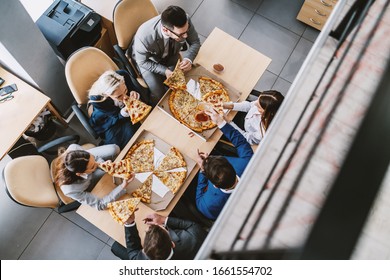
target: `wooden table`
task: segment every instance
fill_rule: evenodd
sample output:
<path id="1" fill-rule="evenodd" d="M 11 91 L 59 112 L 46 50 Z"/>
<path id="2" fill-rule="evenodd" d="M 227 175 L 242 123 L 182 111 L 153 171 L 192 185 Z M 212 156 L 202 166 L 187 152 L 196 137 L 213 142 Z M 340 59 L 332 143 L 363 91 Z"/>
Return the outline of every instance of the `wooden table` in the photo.
<path id="1" fill-rule="evenodd" d="M 67 128 L 68 125 L 63 119 L 55 108 L 51 105 L 49 97 L 45 95 L 11 73 L 0 67 L 0 75 L 5 81 L 2 87 L 15 83 L 19 89 L 13 93 L 14 99 L 0 103 L 0 129 L 1 133 L 0 142 L 0 159 L 2 159 L 9 150 L 17 141 L 28 128 L 38 115 L 47 107 L 55 117 Z"/>
<path id="2" fill-rule="evenodd" d="M 219 74 L 220 78 L 242 92 L 240 100 L 245 100 L 264 72 L 272 60 L 246 45 L 219 29 L 215 28 L 203 44 L 194 63 L 199 63 L 211 72 L 213 63 L 220 63 L 224 65 L 225 69 L 223 73 Z M 127 145 L 122 151 L 118 158 L 123 158 L 138 136 L 144 130 L 148 130 L 169 144 L 178 148 L 181 152 L 186 154 L 191 158 L 195 160 L 197 155 L 197 149 L 206 152 L 210 152 L 216 144 L 222 134 L 220 130 L 216 130 L 214 134 L 209 138 L 207 142 L 198 137 L 190 137 L 186 128 L 156 107 L 147 118 L 140 128 Z M 86 205 L 82 205 L 76 212 L 96 226 L 111 237 L 125 246 L 125 239 L 123 226 L 121 226 L 112 219 L 108 211 L 99 211 Z M 168 216 L 187 187 L 198 171 L 198 167 L 195 167 L 189 175 L 184 184 L 169 205 L 164 211 L 159 211 L 160 215 Z M 93 191 L 94 194 L 101 197 L 107 194 L 115 187 L 110 176 L 106 174 L 95 187 Z M 141 240 L 143 240 L 145 232 L 145 226 L 142 221 L 146 215 L 154 211 L 141 203 L 136 214 L 136 221 Z M 223 41 L 223 47 L 220 46 Z"/>

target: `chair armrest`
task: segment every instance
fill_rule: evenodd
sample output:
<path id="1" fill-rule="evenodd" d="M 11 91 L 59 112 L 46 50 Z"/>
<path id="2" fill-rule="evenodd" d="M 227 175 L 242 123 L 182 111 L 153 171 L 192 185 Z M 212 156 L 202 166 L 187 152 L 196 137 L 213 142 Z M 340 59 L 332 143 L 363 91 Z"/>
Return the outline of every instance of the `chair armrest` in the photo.
<path id="1" fill-rule="evenodd" d="M 71 142 L 78 143 L 80 139 L 80 136 L 78 135 L 71 135 L 67 136 L 64 136 L 51 141 L 50 142 L 43 145 L 36 150 L 40 153 L 42 153 L 49 150 L 51 148 L 61 145 L 61 144 Z"/>
<path id="2" fill-rule="evenodd" d="M 99 136 L 93 129 L 90 125 L 87 117 L 86 116 L 79 107 L 75 104 L 73 106 L 72 104 L 72 109 L 74 112 L 76 116 L 84 127 L 93 138 L 98 139 L 99 137 Z"/>
<path id="3" fill-rule="evenodd" d="M 113 46 L 116 53 L 117 54 L 120 61 L 122 63 L 125 68 L 130 74 L 132 76 L 135 78 L 139 77 L 138 76 L 133 67 L 130 63 L 128 59 L 125 54 L 124 50 L 118 45 L 115 45 Z"/>
<path id="4" fill-rule="evenodd" d="M 114 45 L 114 49 L 119 58 L 121 64 L 122 64 L 129 74 L 131 80 L 134 87 L 134 90 L 138 92 L 141 96 L 144 102 L 149 103 L 149 89 L 141 85 L 137 80 L 138 76 L 133 67 L 130 63 L 124 52 L 122 48 L 119 47 L 119 45 Z"/>

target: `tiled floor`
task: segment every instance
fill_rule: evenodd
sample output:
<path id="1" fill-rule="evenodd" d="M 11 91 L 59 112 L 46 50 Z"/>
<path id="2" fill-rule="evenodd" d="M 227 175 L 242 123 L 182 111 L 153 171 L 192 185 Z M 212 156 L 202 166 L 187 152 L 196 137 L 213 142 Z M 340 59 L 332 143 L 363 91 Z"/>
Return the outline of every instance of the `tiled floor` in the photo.
<path id="1" fill-rule="evenodd" d="M 273 59 L 272 63 L 254 88 L 258 90 L 276 89 L 286 94 L 300 67 L 319 33 L 295 19 L 304 0 L 209 0 L 152 0 L 160 12 L 168 5 L 179 5 L 188 12 L 203 42 L 215 26 L 219 28 Z M 59 214 L 55 210 L 31 208 L 20 206 L 11 201 L 4 191 L 3 181 L 1 182 L 0 201 L 0 259 L 117 259 L 109 250 L 113 240 L 74 212 Z M 71 122 L 71 126 L 75 131 L 83 133 L 77 121 L 74 117 Z M 0 163 L 0 171 L 9 159 L 5 158 Z M 84 142 L 91 140 L 84 138 Z"/>

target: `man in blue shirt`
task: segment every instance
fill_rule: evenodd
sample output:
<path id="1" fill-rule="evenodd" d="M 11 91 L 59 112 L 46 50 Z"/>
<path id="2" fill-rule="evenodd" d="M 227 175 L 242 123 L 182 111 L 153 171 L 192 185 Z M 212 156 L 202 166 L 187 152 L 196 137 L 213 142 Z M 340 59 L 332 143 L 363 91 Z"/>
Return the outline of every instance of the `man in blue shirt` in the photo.
<path id="1" fill-rule="evenodd" d="M 215 221 L 238 182 L 239 178 L 242 174 L 250 160 L 253 154 L 252 148 L 241 133 L 224 120 L 222 116 L 215 112 L 205 111 L 214 123 L 216 123 L 228 140 L 236 147 L 237 151 L 238 157 L 219 156 L 209 156 L 207 153 L 199 152 L 197 162 L 201 170 L 198 179 L 198 183 L 196 191 L 196 204 L 199 211 L 207 218 Z"/>

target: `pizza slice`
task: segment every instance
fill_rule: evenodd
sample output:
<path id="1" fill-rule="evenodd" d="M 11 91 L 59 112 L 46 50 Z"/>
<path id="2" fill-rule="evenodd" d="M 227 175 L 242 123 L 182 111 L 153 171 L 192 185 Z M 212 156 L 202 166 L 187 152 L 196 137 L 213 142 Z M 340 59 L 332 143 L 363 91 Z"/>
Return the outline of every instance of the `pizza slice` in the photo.
<path id="1" fill-rule="evenodd" d="M 199 101 L 192 95 L 186 91 L 184 90 L 174 90 L 176 91 L 172 91 L 169 100 L 169 106 L 171 111 L 175 118 L 182 120 L 195 108 L 198 106 Z"/>
<path id="2" fill-rule="evenodd" d="M 126 222 L 136 209 L 137 205 L 139 204 L 140 200 L 139 198 L 131 198 L 123 200 L 117 201 L 116 201 L 108 203 L 107 208 L 113 219 L 122 225 Z"/>
<path id="3" fill-rule="evenodd" d="M 98 164 L 99 167 L 110 175 L 114 177 L 117 177 L 122 178 L 127 180 L 131 178 L 132 176 L 133 171 L 132 169 L 130 160 L 126 159 L 123 159 L 123 160 L 115 162 L 107 161 Z"/>
<path id="4" fill-rule="evenodd" d="M 201 124 L 202 130 L 206 130 L 211 129 L 217 126 L 217 125 L 210 120 L 206 120 L 208 121 L 201 122 Z"/>
<path id="5" fill-rule="evenodd" d="M 187 165 L 182 155 L 177 148 L 173 147 L 171 147 L 169 151 L 163 159 L 160 164 L 156 169 L 156 171 L 165 171 L 170 170 L 181 167 L 186 167 Z"/>
<path id="6" fill-rule="evenodd" d="M 153 175 L 151 173 L 142 185 L 131 194 L 134 197 L 140 198 L 141 200 L 142 201 L 149 204 L 151 203 L 152 189 L 152 177 Z"/>
<path id="7" fill-rule="evenodd" d="M 155 176 L 166 186 L 170 189 L 173 194 L 176 194 L 184 182 L 187 174 L 187 171 L 170 172 L 162 171 L 160 172 L 154 172 Z"/>
<path id="8" fill-rule="evenodd" d="M 169 88 L 179 90 L 185 90 L 187 89 L 185 77 L 184 73 L 179 67 L 180 59 L 179 59 L 174 70 L 169 78 L 167 78 L 164 82 L 164 84 L 168 86 Z"/>
<path id="9" fill-rule="evenodd" d="M 223 85 L 219 82 L 215 80 L 208 77 L 201 76 L 198 80 L 199 81 L 200 91 L 202 96 L 204 96 L 204 95 L 217 90 L 226 91 Z"/>
<path id="10" fill-rule="evenodd" d="M 196 120 L 195 116 L 198 111 L 195 107 L 185 118 L 184 118 L 182 123 L 191 129 L 196 132 L 202 132 L 202 124 Z"/>
<path id="11" fill-rule="evenodd" d="M 169 101 L 169 106 L 172 113 L 175 118 L 188 127 L 194 130 L 194 131 L 201 132 L 201 126 L 194 120 L 194 116 L 191 116 L 191 114 L 195 114 L 195 111 L 199 103 L 197 99 L 186 91 L 175 91 L 171 93 Z"/>
<path id="12" fill-rule="evenodd" d="M 221 90 L 216 90 L 205 94 L 202 98 L 202 100 L 207 103 L 212 105 L 215 110 L 220 114 L 222 115 L 224 114 L 223 103 L 231 101 L 229 95 L 225 92 Z"/>
<path id="13" fill-rule="evenodd" d="M 127 154 L 125 158 L 130 160 L 131 168 L 134 173 L 138 173 L 149 172 L 154 170 L 154 140 L 143 140 L 133 145 Z"/>
<path id="14" fill-rule="evenodd" d="M 133 98 L 125 98 L 123 101 L 125 105 L 130 116 L 130 117 L 132 124 L 135 124 L 142 120 L 148 115 L 152 108 L 152 107 L 137 99 Z"/>

